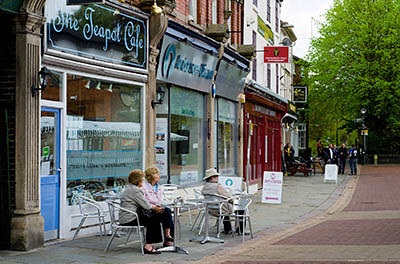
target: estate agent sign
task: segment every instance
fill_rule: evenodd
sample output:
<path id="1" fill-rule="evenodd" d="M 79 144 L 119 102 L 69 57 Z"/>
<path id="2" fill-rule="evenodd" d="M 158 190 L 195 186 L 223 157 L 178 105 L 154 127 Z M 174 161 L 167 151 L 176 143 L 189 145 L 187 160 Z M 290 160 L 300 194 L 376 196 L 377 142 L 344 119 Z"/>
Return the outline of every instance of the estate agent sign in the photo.
<path id="1" fill-rule="evenodd" d="M 52 49 L 76 55 L 83 57 L 105 61 L 128 66 L 132 66 L 142 68 L 147 68 L 147 21 L 141 17 L 130 14 L 124 13 L 114 8 L 104 5 L 93 4 L 87 5 L 73 5 L 67 6 L 65 2 L 55 1 L 46 1 L 47 35 L 47 49 Z"/>
<path id="2" fill-rule="evenodd" d="M 281 204 L 282 194 L 282 190 L 283 176 L 282 172 L 271 172 L 265 171 L 264 174 L 263 182 L 262 199 L 262 203 Z"/>

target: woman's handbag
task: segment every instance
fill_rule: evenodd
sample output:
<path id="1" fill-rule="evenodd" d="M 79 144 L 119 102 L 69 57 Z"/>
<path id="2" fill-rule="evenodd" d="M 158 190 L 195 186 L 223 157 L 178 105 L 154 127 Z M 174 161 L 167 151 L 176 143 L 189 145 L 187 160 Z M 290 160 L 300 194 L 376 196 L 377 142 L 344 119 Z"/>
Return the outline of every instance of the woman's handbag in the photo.
<path id="1" fill-rule="evenodd" d="M 145 209 L 141 207 L 138 207 L 137 212 L 138 215 L 140 219 L 146 219 L 151 218 L 154 214 L 155 212 L 154 211 L 150 209 L 150 210 Z"/>

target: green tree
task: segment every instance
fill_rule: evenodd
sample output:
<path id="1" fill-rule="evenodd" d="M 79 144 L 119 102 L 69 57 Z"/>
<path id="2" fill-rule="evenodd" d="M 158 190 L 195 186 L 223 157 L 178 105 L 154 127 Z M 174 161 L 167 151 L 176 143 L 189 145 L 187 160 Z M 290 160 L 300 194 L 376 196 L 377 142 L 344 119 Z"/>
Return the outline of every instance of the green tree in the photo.
<path id="1" fill-rule="evenodd" d="M 320 37 L 313 39 L 307 58 L 309 63 L 308 72 L 308 85 L 310 89 L 308 117 L 311 124 L 324 130 L 317 132 L 326 136 L 338 123 L 342 133 L 349 133 L 360 128 L 361 123 L 355 123 L 354 119 L 362 117 L 360 113 L 361 108 L 366 109 L 365 124 L 369 128 L 368 145 L 369 153 L 398 153 L 400 146 L 400 70 L 399 64 L 400 58 L 400 0 L 335 0 L 332 8 L 326 13 L 325 22 L 320 24 Z"/>

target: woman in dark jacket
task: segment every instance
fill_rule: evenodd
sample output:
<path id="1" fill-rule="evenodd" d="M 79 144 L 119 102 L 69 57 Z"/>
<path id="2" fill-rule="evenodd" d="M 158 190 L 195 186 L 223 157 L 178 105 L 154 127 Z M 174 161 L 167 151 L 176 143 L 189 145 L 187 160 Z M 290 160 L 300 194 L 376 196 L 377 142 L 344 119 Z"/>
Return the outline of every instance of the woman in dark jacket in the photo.
<path id="1" fill-rule="evenodd" d="M 156 205 L 151 206 L 145 199 L 143 191 L 141 187 L 143 183 L 144 173 L 139 170 L 132 170 L 129 175 L 127 188 L 125 190 L 122 195 L 121 202 L 121 207 L 125 208 L 138 214 L 141 225 L 146 226 L 146 243 L 144 247 L 144 254 L 160 254 L 161 252 L 155 249 L 151 244 L 162 242 L 162 236 L 160 226 L 161 222 L 164 229 L 164 235 L 165 239 L 164 246 L 172 246 L 173 239 L 170 235 L 170 231 L 172 227 L 163 207 Z M 121 225 L 129 226 L 138 224 L 135 215 L 122 211 L 121 210 L 119 217 Z M 146 215 L 142 212 L 150 209 L 150 212 Z"/>

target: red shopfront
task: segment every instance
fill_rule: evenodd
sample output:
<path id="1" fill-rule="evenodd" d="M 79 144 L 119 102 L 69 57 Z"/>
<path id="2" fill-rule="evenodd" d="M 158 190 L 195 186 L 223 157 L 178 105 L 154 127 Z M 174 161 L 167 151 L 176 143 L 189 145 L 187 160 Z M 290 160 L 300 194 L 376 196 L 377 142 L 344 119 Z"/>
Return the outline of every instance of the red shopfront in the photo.
<path id="1" fill-rule="evenodd" d="M 281 119 L 285 114 L 287 110 L 287 103 L 279 99 L 269 95 L 263 95 L 253 92 L 245 91 L 246 100 L 244 112 L 244 120 L 246 125 L 244 127 L 244 169 L 243 173 L 245 181 L 248 173 L 250 174 L 249 181 L 250 186 L 255 184 L 262 187 L 263 171 L 281 171 Z M 250 126 L 250 120 L 253 125 L 253 132 L 250 138 L 250 151 L 249 172 L 247 171 L 249 138 Z"/>

